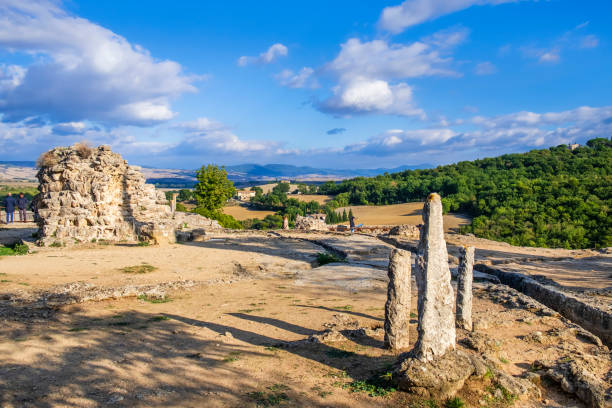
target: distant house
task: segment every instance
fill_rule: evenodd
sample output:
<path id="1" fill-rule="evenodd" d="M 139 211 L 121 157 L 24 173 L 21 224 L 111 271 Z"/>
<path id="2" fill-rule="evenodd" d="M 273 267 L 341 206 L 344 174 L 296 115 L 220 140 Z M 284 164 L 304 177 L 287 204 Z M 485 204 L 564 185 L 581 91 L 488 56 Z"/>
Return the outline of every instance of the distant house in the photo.
<path id="1" fill-rule="evenodd" d="M 243 201 L 248 201 L 251 199 L 249 198 L 255 197 L 256 194 L 255 191 L 247 190 L 239 190 L 236 192 L 236 196 L 238 200 Z"/>
<path id="2" fill-rule="evenodd" d="M 580 147 L 580 144 L 574 143 L 576 144 L 568 144 L 568 148 L 572 151 Z"/>

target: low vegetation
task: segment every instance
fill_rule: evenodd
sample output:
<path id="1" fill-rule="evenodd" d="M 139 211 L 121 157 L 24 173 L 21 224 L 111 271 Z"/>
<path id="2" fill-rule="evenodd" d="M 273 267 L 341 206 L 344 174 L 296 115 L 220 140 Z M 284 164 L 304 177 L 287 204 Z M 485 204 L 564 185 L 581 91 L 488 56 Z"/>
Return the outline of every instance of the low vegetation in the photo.
<path id="1" fill-rule="evenodd" d="M 134 274 L 142 274 L 152 272 L 158 269 L 158 268 L 149 264 L 145 263 L 142 264 L 124 267 L 120 269 L 123 273 Z"/>
<path id="2" fill-rule="evenodd" d="M 322 252 L 317 254 L 317 262 L 320 266 L 331 263 L 346 262 L 346 260 L 338 255 L 333 253 L 326 252 Z"/>
<path id="3" fill-rule="evenodd" d="M 24 255 L 28 253 L 29 249 L 27 245 L 23 244 L 13 244 L 15 245 L 7 246 L 0 246 L 0 256 L 1 256 Z"/>

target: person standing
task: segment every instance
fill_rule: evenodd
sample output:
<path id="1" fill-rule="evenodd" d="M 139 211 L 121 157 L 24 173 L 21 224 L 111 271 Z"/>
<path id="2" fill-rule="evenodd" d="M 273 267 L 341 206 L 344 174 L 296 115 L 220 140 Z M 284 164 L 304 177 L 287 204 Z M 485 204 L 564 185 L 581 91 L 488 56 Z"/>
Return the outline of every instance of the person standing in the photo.
<path id="1" fill-rule="evenodd" d="M 6 216 L 6 223 L 9 224 L 9 219 L 11 224 L 14 222 L 13 217 L 16 204 L 16 201 L 14 197 L 12 197 L 12 193 L 8 193 L 7 197 L 4 198 L 3 204 L 5 208 Z"/>
<path id="2" fill-rule="evenodd" d="M 23 223 L 27 222 L 27 216 L 26 211 L 28 203 L 28 200 L 25 198 L 23 193 L 19 193 L 19 197 L 16 201 L 19 214 L 19 221 Z"/>
<path id="3" fill-rule="evenodd" d="M 284 215 L 283 220 L 283 230 L 288 230 L 289 228 L 289 220 L 287 215 Z"/>
<path id="4" fill-rule="evenodd" d="M 355 229 L 355 218 L 351 211 L 351 214 L 349 218 L 350 228 L 351 233 L 354 233 Z"/>

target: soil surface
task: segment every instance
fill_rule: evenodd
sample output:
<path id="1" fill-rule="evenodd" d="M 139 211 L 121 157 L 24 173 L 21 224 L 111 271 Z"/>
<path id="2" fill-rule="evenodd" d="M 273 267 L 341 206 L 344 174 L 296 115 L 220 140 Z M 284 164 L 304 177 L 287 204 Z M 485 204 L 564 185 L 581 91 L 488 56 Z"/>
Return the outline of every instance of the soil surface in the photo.
<path id="1" fill-rule="evenodd" d="M 112 245 L 91 244 L 70 248 L 39 248 L 32 255 L 0 257 L 0 400 L 1 407 L 165 407 L 170 406 L 193 407 L 394 407 L 427 406 L 425 399 L 390 389 L 387 385 L 372 389 L 371 380 L 389 373 L 398 357 L 383 348 L 383 325 L 386 294 L 386 264 L 391 246 L 365 234 L 218 233 L 206 242 L 144 247 L 128 243 Z M 517 378 L 530 377 L 540 394 L 517 395 L 517 400 L 501 392 L 491 376 L 469 381 L 458 395 L 470 406 L 585 407 L 576 395 L 564 392 L 535 362 L 544 360 L 559 363 L 574 361 L 584 365 L 609 395 L 611 387 L 612 367 L 609 350 L 546 307 L 526 300 L 518 293 L 501 285 L 476 284 L 474 292 L 474 332 L 457 331 L 458 348 L 483 357 L 493 369 Z M 491 260 L 523 256 L 589 255 L 569 251 L 541 252 L 490 243 L 490 249 L 480 240 L 480 250 L 491 251 Z M 346 261 L 319 266 L 316 254 L 327 251 L 346 255 Z M 413 281 L 411 340 L 417 337 L 416 286 Z M 49 295 L 60 293 L 73 295 L 64 303 L 48 304 Z M 83 301 L 82 294 L 96 292 L 98 301 Z M 592 267 L 575 270 L 588 276 Z"/>

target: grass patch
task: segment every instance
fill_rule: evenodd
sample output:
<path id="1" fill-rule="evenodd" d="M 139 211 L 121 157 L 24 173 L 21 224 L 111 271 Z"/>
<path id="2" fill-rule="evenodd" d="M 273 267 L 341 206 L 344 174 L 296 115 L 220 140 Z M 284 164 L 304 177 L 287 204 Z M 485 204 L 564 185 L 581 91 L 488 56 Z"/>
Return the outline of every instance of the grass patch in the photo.
<path id="1" fill-rule="evenodd" d="M 499 357 L 500 362 L 502 362 L 504 364 L 508 364 L 509 362 L 509 360 L 504 357 Z"/>
<path id="2" fill-rule="evenodd" d="M 447 400 L 444 405 L 444 408 L 465 408 L 466 404 L 462 399 L 458 397 L 454 397 Z"/>
<path id="3" fill-rule="evenodd" d="M 3 279 L 4 280 L 0 280 L 0 283 L 7 283 L 12 282 L 11 280 Z"/>
<path id="4" fill-rule="evenodd" d="M 254 401 L 258 407 L 265 407 L 276 406 L 290 400 L 288 396 L 284 391 L 290 390 L 288 389 L 290 388 L 283 384 L 275 384 L 266 388 L 270 391 L 269 392 L 257 391 L 246 393 L 247 397 Z"/>
<path id="5" fill-rule="evenodd" d="M 0 256 L 26 255 L 29 251 L 29 247 L 28 246 L 24 244 L 20 244 L 16 243 L 16 244 L 8 246 L 0 246 Z"/>
<path id="6" fill-rule="evenodd" d="M 48 246 L 51 247 L 62 247 L 65 245 L 62 242 L 56 241 L 52 243 Z"/>
<path id="7" fill-rule="evenodd" d="M 172 299 L 167 296 L 161 297 L 162 298 L 156 297 L 151 297 L 147 295 L 143 294 L 137 297 L 138 300 L 140 300 L 155 304 L 167 303 L 172 301 Z"/>
<path id="8" fill-rule="evenodd" d="M 137 245 L 137 246 L 142 247 L 146 247 L 150 246 L 150 245 L 149 241 L 139 241 Z"/>
<path id="9" fill-rule="evenodd" d="M 392 383 L 392 372 L 385 372 L 381 374 L 376 374 L 366 380 L 353 381 L 345 384 L 342 387 L 353 393 L 358 392 L 362 392 L 366 393 L 371 397 L 385 397 L 396 391 L 396 389 Z"/>
<path id="10" fill-rule="evenodd" d="M 333 263 L 346 262 L 346 259 L 337 255 L 333 253 L 325 252 L 320 252 L 322 253 L 317 253 L 317 263 L 321 266 L 325 265 L 326 264 Z"/>
<path id="11" fill-rule="evenodd" d="M 232 362 L 238 361 L 241 354 L 241 352 L 237 351 L 231 351 L 225 358 L 224 356 L 223 362 L 229 363 Z"/>
<path id="12" fill-rule="evenodd" d="M 353 308 L 353 306 L 351 305 L 345 305 L 343 306 L 336 306 L 333 308 L 347 311 L 351 311 Z"/>
<path id="13" fill-rule="evenodd" d="M 143 263 L 143 264 L 125 267 L 120 269 L 121 272 L 131 274 L 142 274 L 152 272 L 158 269 L 158 268 L 149 264 L 145 263 Z"/>
<path id="14" fill-rule="evenodd" d="M 68 330 L 70 332 L 79 332 L 88 330 L 88 328 L 84 327 L 74 327 Z"/>

